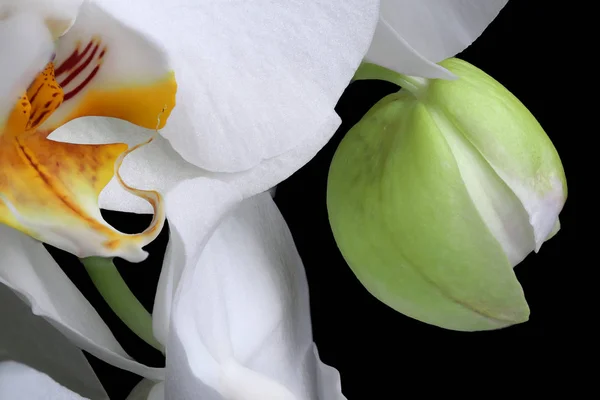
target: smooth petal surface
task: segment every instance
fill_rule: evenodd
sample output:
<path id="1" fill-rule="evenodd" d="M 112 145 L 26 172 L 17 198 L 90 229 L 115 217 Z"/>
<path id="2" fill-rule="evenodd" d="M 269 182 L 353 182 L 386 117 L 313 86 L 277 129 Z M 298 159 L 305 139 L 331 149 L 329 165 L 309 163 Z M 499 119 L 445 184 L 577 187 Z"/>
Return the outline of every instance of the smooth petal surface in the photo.
<path id="1" fill-rule="evenodd" d="M 162 379 L 163 369 L 145 367 L 131 359 L 118 343 L 106 325 L 94 309 L 67 277 L 45 249 L 42 244 L 13 229 L 0 225 L 0 255 L 0 282 L 21 294 L 31 307 L 33 314 L 44 318 L 76 345 L 108 363 L 151 379 Z"/>
<path id="2" fill-rule="evenodd" d="M 263 161 L 252 169 L 241 172 L 228 174 L 222 173 L 213 173 L 208 176 L 220 179 L 229 183 L 236 187 L 242 194 L 244 198 L 248 198 L 265 191 L 277 185 L 286 179 L 312 159 L 327 143 L 331 138 L 335 132 L 339 124 L 337 116 L 332 116 L 312 135 L 308 137 L 300 144 L 293 149 L 276 157 Z"/>
<path id="3" fill-rule="evenodd" d="M 67 30 L 71 25 L 77 14 L 79 7 L 83 0 L 2 0 L 0 3 L 0 20 L 12 15 L 24 12 L 32 13 L 41 16 L 54 37 L 57 38 Z"/>
<path id="4" fill-rule="evenodd" d="M 473 193 L 488 195 L 511 194 L 506 190 L 502 191 L 501 183 L 484 185 L 471 192 L 465 183 L 488 177 L 475 175 L 465 179 L 461 173 L 464 167 L 477 165 L 478 160 L 469 159 L 459 140 L 448 136 L 448 127 L 437 119 L 435 112 L 408 92 L 400 91 L 381 100 L 344 138 L 337 150 L 329 173 L 327 203 L 330 222 L 337 244 L 349 265 L 368 290 L 383 302 L 398 311 L 421 321 L 449 329 L 468 331 L 495 329 L 527 321 L 529 309 L 522 290 L 503 248 L 486 224 L 474 202 L 480 200 Z M 507 197 L 502 197 L 496 202 L 490 201 L 485 210 L 507 214 L 515 202 L 502 203 Z"/>
<path id="5" fill-rule="evenodd" d="M 81 351 L 62 334 L 55 329 L 50 323 L 41 317 L 33 315 L 29 306 L 22 301 L 11 289 L 0 283 L 0 317 L 2 324 L 0 331 L 0 361 L 7 360 L 18 361 L 47 374 L 53 379 L 68 388 L 86 397 L 99 400 L 108 398 L 101 384 Z M 12 399 L 12 397 L 4 397 L 0 395 L 1 399 Z"/>
<path id="6" fill-rule="evenodd" d="M 52 38 L 40 15 L 19 13 L 0 20 L 0 72 L 2 76 L 0 83 L 0 136 L 4 129 L 9 115 L 22 94 L 40 71 L 44 68 L 52 53 L 53 49 Z M 0 7 L 0 17 L 3 11 Z"/>
<path id="7" fill-rule="evenodd" d="M 366 60 L 404 74 L 432 78 L 452 79 L 453 75 L 442 67 L 435 64 L 462 51 L 478 38 L 509 0 L 449 0 L 441 2 L 436 0 L 382 0 L 379 21 L 372 44 L 366 56 Z"/>
<path id="8" fill-rule="evenodd" d="M 451 116 L 453 126 L 459 127 L 466 140 L 481 154 L 484 160 L 514 193 L 526 211 L 533 235 L 534 244 L 529 249 L 537 251 L 557 227 L 558 219 L 567 197 L 567 182 L 560 158 L 553 144 L 537 120 L 517 98 L 498 82 L 484 72 L 464 61 L 453 58 L 440 63 L 460 77 L 460 82 L 447 82 L 437 81 L 428 89 L 429 102 L 445 114 Z"/>
<path id="9" fill-rule="evenodd" d="M 100 4 L 135 28 L 144 32 L 168 49 L 179 81 L 184 83 L 177 93 L 177 103 L 172 120 L 162 132 L 184 159 L 207 170 L 222 172 L 237 172 L 249 169 L 261 162 L 292 150 L 318 131 L 335 114 L 334 107 L 366 52 L 372 37 L 377 18 L 378 0 L 349 0 L 335 5 L 323 0 L 278 2 L 269 0 L 246 2 L 179 0 L 169 2 L 140 0 L 131 1 L 101 0 Z"/>
<path id="10" fill-rule="evenodd" d="M 0 398 L 14 400 L 83 400 L 83 397 L 61 385 L 45 374 L 23 364 L 11 361 L 0 362 Z"/>
<path id="11" fill-rule="evenodd" d="M 202 398 L 207 400 L 222 399 L 235 400 L 266 399 L 342 399 L 338 373 L 321 363 L 314 348 L 312 337 L 307 283 L 303 266 L 290 233 L 270 194 L 266 192 L 243 202 L 217 229 L 204 248 L 197 262 L 187 262 L 174 300 L 167 356 L 166 397 L 184 400 Z M 184 237 L 187 246 L 198 246 L 193 237 Z"/>
<path id="12" fill-rule="evenodd" d="M 380 18 L 375 31 L 374 37 L 368 52 L 365 56 L 365 61 L 388 68 L 395 71 L 415 76 L 420 76 L 432 78 L 451 79 L 455 78 L 452 74 L 432 61 L 428 60 L 418 53 L 382 16 Z"/>
<path id="13" fill-rule="evenodd" d="M 241 201 L 242 197 L 233 187 L 222 182 L 206 178 L 195 178 L 181 183 L 167 194 L 167 212 L 169 220 L 170 236 L 158 285 L 153 312 L 153 321 L 154 335 L 164 346 L 167 342 L 174 298 L 185 266 L 189 264 L 195 265 L 206 242 L 223 217 Z"/>

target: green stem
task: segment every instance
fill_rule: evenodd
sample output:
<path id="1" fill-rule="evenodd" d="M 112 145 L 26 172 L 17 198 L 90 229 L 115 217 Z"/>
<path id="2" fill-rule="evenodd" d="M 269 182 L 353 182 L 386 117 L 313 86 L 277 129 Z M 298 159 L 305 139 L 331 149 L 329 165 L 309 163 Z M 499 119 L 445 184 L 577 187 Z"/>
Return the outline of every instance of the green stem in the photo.
<path id="1" fill-rule="evenodd" d="M 119 318 L 138 336 L 150 345 L 164 353 L 164 347 L 154 338 L 152 330 L 152 316 L 143 306 L 134 295 L 129 288 L 113 263 L 112 259 L 99 257 L 89 257 L 81 260 L 94 284 L 107 303 Z"/>
<path id="2" fill-rule="evenodd" d="M 378 65 L 376 64 L 363 62 L 357 70 L 352 80 L 352 81 L 359 80 L 366 80 L 371 79 L 388 81 L 395 84 L 412 93 L 416 96 L 426 88 L 428 84 L 428 79 L 400 74 L 394 71 Z"/>

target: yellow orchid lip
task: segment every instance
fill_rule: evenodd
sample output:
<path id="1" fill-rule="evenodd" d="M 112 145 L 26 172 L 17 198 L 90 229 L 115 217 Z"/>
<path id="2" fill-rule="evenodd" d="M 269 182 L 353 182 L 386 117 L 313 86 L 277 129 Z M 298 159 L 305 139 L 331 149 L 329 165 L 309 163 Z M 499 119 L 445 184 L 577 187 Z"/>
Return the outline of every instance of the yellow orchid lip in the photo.
<path id="1" fill-rule="evenodd" d="M 4 126 L 0 125 L 0 221 L 37 239 L 70 252 L 81 258 L 91 256 L 120 257 L 136 263 L 145 259 L 147 254 L 142 248 L 155 239 L 163 227 L 165 216 L 162 196 L 156 191 L 136 189 L 126 184 L 118 173 L 119 167 L 127 154 L 152 141 L 152 139 L 131 148 L 122 143 L 95 145 L 63 143 L 47 139 L 50 132 L 73 119 L 85 116 L 103 116 L 119 118 L 146 128 L 158 130 L 164 125 L 174 105 L 177 87 L 173 72 L 165 69 L 151 78 L 136 82 L 132 79 L 120 79 L 111 75 L 119 61 L 117 57 L 110 59 L 111 47 L 97 34 L 84 34 L 87 26 L 76 23 L 66 35 L 65 45 L 61 48 L 64 39 L 59 40 L 57 55 L 34 80 L 16 103 Z M 98 208 L 98 196 L 114 175 L 125 190 L 148 201 L 153 206 L 154 216 L 152 223 L 144 232 L 137 234 L 123 234 L 104 221 Z M 151 48 L 145 51 L 157 51 Z"/>

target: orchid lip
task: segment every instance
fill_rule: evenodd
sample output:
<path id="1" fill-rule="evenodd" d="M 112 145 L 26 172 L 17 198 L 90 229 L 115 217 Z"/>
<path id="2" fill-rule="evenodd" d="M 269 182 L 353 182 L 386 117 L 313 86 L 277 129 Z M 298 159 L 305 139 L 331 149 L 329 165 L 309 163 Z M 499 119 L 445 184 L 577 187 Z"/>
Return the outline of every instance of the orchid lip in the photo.
<path id="1" fill-rule="evenodd" d="M 124 143 L 97 144 L 77 144 L 54 141 L 47 138 L 53 131 L 74 119 L 89 116 L 101 116 L 118 118 L 157 132 L 164 126 L 175 104 L 176 82 L 167 64 L 156 66 L 155 75 L 142 80 L 122 62 L 122 43 L 115 40 L 115 32 L 120 28 L 123 34 L 138 35 L 121 27 L 119 23 L 92 3 L 85 3 L 78 18 L 69 30 L 59 38 L 46 66 L 35 78 L 16 102 L 6 121 L 0 124 L 0 222 L 25 233 L 36 239 L 67 251 L 81 258 L 94 256 L 107 257 L 121 257 L 132 262 L 141 262 L 148 256 L 143 248 L 157 237 L 163 227 L 165 218 L 163 199 L 159 192 L 151 190 L 142 190 L 126 183 L 119 173 L 120 166 L 128 154 L 152 142 L 156 133 L 150 139 L 130 148 Z M 137 234 L 125 234 L 115 229 L 102 218 L 98 204 L 98 195 L 114 177 L 125 191 L 148 202 L 153 208 L 154 218 L 146 230 Z M 149 43 L 145 52 L 159 52 L 158 61 L 163 54 Z M 139 37 L 131 40 L 139 45 Z M 104 35 L 102 29 L 110 34 Z"/>

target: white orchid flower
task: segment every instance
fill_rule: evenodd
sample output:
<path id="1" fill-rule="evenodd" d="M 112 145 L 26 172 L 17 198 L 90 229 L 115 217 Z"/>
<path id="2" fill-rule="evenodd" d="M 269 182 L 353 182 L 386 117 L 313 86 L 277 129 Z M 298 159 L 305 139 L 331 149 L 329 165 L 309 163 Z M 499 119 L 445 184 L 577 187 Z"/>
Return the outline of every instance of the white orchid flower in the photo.
<path id="1" fill-rule="evenodd" d="M 427 53 L 427 43 L 412 42 L 422 34 L 466 46 L 480 34 L 505 2 L 494 2 L 494 12 L 480 14 L 472 4 L 456 0 L 441 4 L 403 1 L 403 13 L 422 22 L 426 15 L 469 14 L 475 28 L 463 31 L 456 20 L 440 18 L 436 25 L 416 25 L 390 43 L 373 36 L 379 15 L 379 1 L 354 0 L 332 5 L 330 1 L 292 2 L 239 2 L 176 0 L 168 3 L 138 0 L 63 1 L 11 1 L 0 3 L 0 67 L 6 82 L 0 86 L 0 222 L 1 282 L 23 297 L 36 315 L 46 320 L 79 347 L 109 363 L 159 383 L 153 392 L 184 399 L 203 392 L 206 398 L 250 399 L 268 392 L 277 398 L 341 398 L 338 373 L 319 362 L 310 331 L 306 282 L 289 233 L 268 196 L 252 197 L 273 187 L 311 159 L 341 123 L 333 108 L 365 55 L 387 45 L 400 62 L 418 52 L 423 67 L 451 55 L 443 44 Z M 165 207 L 171 230 L 171 239 L 159 283 L 153 315 L 153 337 L 166 349 L 167 369 L 146 367 L 129 357 L 96 312 L 37 240 L 62 248 L 78 256 L 121 257 L 134 262 L 146 257 L 142 247 L 154 239 L 163 224 Z M 141 235 L 124 235 L 103 222 L 97 207 L 119 211 L 156 212 L 153 224 Z M 25 346 L 18 350 L 34 360 L 39 352 Z M 156 127 L 161 135 L 145 147 L 135 147 L 151 138 Z M 420 66 L 407 61 L 405 74 Z M 222 218 L 233 209 L 235 214 L 220 225 Z M 159 193 L 167 193 L 166 208 Z M 387 17 L 384 1 L 380 16 Z M 113 118 L 77 118 L 94 115 Z"/>

